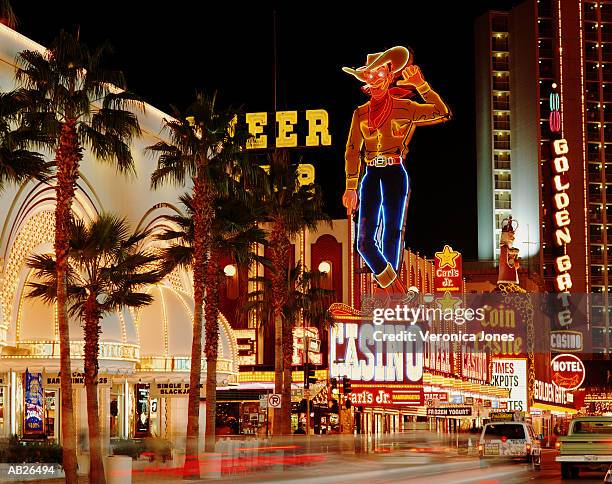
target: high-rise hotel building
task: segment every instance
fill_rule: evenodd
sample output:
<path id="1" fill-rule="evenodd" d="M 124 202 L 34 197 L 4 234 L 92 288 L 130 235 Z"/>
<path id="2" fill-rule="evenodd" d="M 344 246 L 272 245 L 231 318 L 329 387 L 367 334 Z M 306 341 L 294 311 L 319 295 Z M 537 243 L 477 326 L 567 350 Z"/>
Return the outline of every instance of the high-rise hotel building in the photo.
<path id="1" fill-rule="evenodd" d="M 475 26 L 476 70 L 476 126 L 477 130 L 479 257 L 483 261 L 497 259 L 501 220 L 511 215 L 520 223 L 515 244 L 532 271 L 541 276 L 543 288 L 548 291 L 567 289 L 577 293 L 594 293 L 587 315 L 594 353 L 612 352 L 612 306 L 608 301 L 608 289 L 612 281 L 608 268 L 612 260 L 612 1 L 580 0 L 527 0 L 510 10 L 488 12 L 477 19 Z M 555 171 L 553 140 L 565 139 L 566 143 L 558 146 L 567 160 L 562 172 Z M 561 256 L 572 265 L 561 267 L 558 261 Z M 559 229 L 565 232 L 559 241 Z"/>

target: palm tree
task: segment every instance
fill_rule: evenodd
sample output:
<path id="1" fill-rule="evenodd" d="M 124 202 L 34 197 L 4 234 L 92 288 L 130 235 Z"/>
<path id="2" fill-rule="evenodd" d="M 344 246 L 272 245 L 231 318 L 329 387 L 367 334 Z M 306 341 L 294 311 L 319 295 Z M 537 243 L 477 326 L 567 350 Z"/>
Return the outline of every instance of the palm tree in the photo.
<path id="1" fill-rule="evenodd" d="M 211 230 L 215 215 L 214 199 L 219 196 L 227 195 L 233 175 L 248 167 L 242 162 L 242 136 L 235 134 L 234 112 L 228 111 L 218 111 L 216 104 L 216 95 L 209 97 L 199 93 L 194 102 L 185 113 L 174 111 L 174 119 L 164 120 L 164 129 L 169 141 L 161 141 L 146 149 L 157 156 L 157 167 L 152 176 L 152 187 L 156 188 L 166 181 L 181 185 L 192 182 L 191 201 L 193 213 L 193 257 L 191 262 L 194 292 L 194 315 L 186 444 L 185 478 L 199 477 L 198 447 L 199 441 L 199 420 L 201 360 L 202 354 L 202 328 L 205 279 L 211 247 Z M 207 427 L 215 424 L 207 421 Z"/>
<path id="2" fill-rule="evenodd" d="M 335 323 L 329 308 L 333 301 L 334 291 L 322 288 L 321 286 L 322 278 L 326 276 L 317 270 L 309 271 L 301 267 L 299 263 L 292 270 L 288 301 L 284 310 L 285 320 L 291 328 L 286 330 L 283 336 L 283 362 L 285 366 L 285 378 L 291 378 L 291 371 L 287 371 L 287 367 L 291 368 L 293 351 L 293 330 L 301 316 L 304 327 L 316 327 L 321 335 L 327 334 L 329 327 Z M 283 400 L 288 398 L 291 402 L 291 381 L 284 388 Z M 304 348 L 304 364 L 307 363 L 308 348 Z M 307 333 L 304 331 L 304 339 Z M 307 420 L 311 417 L 307 415 Z"/>
<path id="3" fill-rule="evenodd" d="M 157 257 L 141 248 L 141 243 L 149 233 L 143 230 L 130 235 L 128 225 L 125 220 L 109 214 L 102 214 L 89 225 L 80 220 L 75 221 L 70 225 L 69 252 L 69 263 L 67 271 L 69 311 L 84 322 L 84 369 L 87 406 L 90 458 L 89 483 L 105 483 L 101 449 L 99 411 L 97 393 L 98 372 L 99 336 L 102 331 L 100 323 L 105 314 L 127 307 L 139 308 L 152 302 L 152 296 L 140 291 L 147 286 L 158 282 L 164 275 L 156 268 Z M 56 259 L 51 254 L 31 256 L 27 264 L 35 271 L 34 275 L 42 281 L 28 284 L 32 289 L 28 297 L 38 297 L 48 302 L 57 302 L 57 278 Z"/>
<path id="4" fill-rule="evenodd" d="M 315 229 L 319 222 L 328 218 L 322 211 L 322 198 L 320 190 L 315 184 L 300 185 L 297 170 L 297 165 L 290 163 L 288 152 L 280 150 L 272 154 L 267 182 L 269 186 L 262 198 L 267 221 L 270 225 L 269 240 L 271 251 L 271 282 L 275 328 L 275 393 L 290 394 L 291 382 L 291 367 L 286 365 L 286 351 L 283 353 L 283 346 L 292 344 L 292 322 L 286 320 L 283 311 L 288 302 L 290 270 L 290 255 L 291 239 L 300 233 L 304 228 Z M 290 434 L 291 404 L 290 398 L 282 398 L 281 412 L 274 412 L 274 434 Z M 285 344 L 282 339 L 291 341 Z M 282 359 L 285 353 L 285 365 Z"/>
<path id="5" fill-rule="evenodd" d="M 10 0 L 0 0 L 0 23 L 1 23 L 13 29 L 17 27 L 19 23 L 11 4 Z"/>
<path id="6" fill-rule="evenodd" d="M 265 243 L 265 232 L 257 226 L 257 221 L 262 215 L 255 197 L 246 192 L 246 199 L 241 199 L 234 194 L 241 186 L 233 181 L 229 196 L 218 197 L 213 201 L 215 215 L 211 225 L 210 236 L 210 252 L 205 275 L 205 285 L 204 326 L 205 340 L 204 351 L 207 362 L 206 385 L 206 411 L 205 452 L 213 452 L 215 447 L 216 397 L 218 342 L 218 323 L 220 299 L 220 288 L 224 279 L 224 273 L 221 264 L 222 257 L 228 257 L 239 267 L 246 268 L 257 257 L 253 250 L 255 244 Z M 167 229 L 157 237 L 162 240 L 174 241 L 160 252 L 166 272 L 178 266 L 191 267 L 194 259 L 194 215 L 192 198 L 187 193 L 181 199 L 186 211 L 186 215 L 176 215 L 168 218 L 179 228 L 177 230 Z"/>
<path id="7" fill-rule="evenodd" d="M 30 178 L 36 178 L 40 180 L 46 180 L 50 173 L 50 167 L 41 153 L 28 150 L 32 146 L 43 148 L 48 146 L 50 140 L 40 131 L 22 124 L 22 111 L 27 104 L 27 99 L 22 90 L 17 90 L 7 93 L 0 93 L 0 192 L 7 182 L 20 183 Z"/>
<path id="8" fill-rule="evenodd" d="M 130 148 L 132 138 L 140 134 L 139 123 L 134 113 L 127 108 L 142 108 L 143 104 L 131 93 L 124 91 L 125 83 L 122 73 L 105 70 L 101 64 L 109 48 L 106 44 L 92 52 L 75 37 L 63 30 L 45 52 L 25 50 L 17 56 L 16 80 L 23 88 L 28 101 L 23 113 L 28 125 L 40 130 L 52 140 L 55 157 L 54 162 L 56 170 L 55 249 L 57 275 L 57 311 L 60 346 L 61 405 L 63 461 L 67 484 L 77 484 L 76 436 L 73 408 L 67 304 L 67 266 L 72 204 L 84 148 L 88 147 L 98 159 L 114 164 L 121 173 L 135 170 Z"/>
<path id="9" fill-rule="evenodd" d="M 291 401 L 291 393 L 293 342 L 293 330 L 301 315 L 305 325 L 317 327 L 323 334 L 334 321 L 328 309 L 333 301 L 333 291 L 321 287 L 322 274 L 318 270 L 312 271 L 305 270 L 299 263 L 288 271 L 288 277 L 285 281 L 287 298 L 285 303 L 281 310 L 283 320 L 281 348 L 276 354 L 280 354 L 283 370 L 279 373 L 288 384 L 282 387 L 282 400 Z M 242 306 L 241 310 L 246 313 L 256 311 L 258 315 L 257 320 L 264 324 L 269 324 L 274 318 L 273 302 L 274 298 L 273 284 L 272 280 L 260 275 L 250 280 L 257 283 L 258 289 L 249 293 L 246 301 Z M 272 268 L 272 263 L 268 260 L 259 260 L 267 267 Z"/>

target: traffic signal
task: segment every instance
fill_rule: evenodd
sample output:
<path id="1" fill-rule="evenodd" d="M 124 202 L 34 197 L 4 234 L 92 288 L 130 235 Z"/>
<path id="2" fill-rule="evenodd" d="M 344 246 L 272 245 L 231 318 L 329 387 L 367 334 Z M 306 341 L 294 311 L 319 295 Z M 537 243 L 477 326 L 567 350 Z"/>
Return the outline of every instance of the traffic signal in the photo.
<path id="1" fill-rule="evenodd" d="M 315 376 L 315 371 L 314 367 L 309 366 L 311 365 L 306 364 L 305 367 L 304 378 L 304 382 L 305 388 L 309 388 L 310 384 L 314 384 L 317 382 L 317 378 Z"/>
<path id="2" fill-rule="evenodd" d="M 346 396 L 347 395 L 351 393 L 351 382 L 348 378 L 344 378 L 343 381 L 343 392 Z"/>

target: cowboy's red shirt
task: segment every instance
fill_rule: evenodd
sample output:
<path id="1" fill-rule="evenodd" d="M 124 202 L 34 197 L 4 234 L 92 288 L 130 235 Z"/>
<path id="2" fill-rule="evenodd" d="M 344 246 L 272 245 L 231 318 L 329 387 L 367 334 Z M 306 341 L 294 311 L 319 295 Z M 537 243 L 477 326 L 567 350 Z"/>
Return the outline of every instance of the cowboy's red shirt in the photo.
<path id="1" fill-rule="evenodd" d="M 451 117 L 450 110 L 435 91 L 429 89 L 421 94 L 426 103 L 418 103 L 408 99 L 392 99 L 392 108 L 385 122 L 377 129 L 371 129 L 368 122 L 369 116 L 370 102 L 361 105 L 354 111 L 345 153 L 346 189 L 357 189 L 361 165 L 361 154 L 363 149 L 365 160 L 369 161 L 379 155 L 389 156 L 394 155 L 400 155 L 404 159 L 408 151 L 408 145 L 416 127 L 444 122 Z"/>

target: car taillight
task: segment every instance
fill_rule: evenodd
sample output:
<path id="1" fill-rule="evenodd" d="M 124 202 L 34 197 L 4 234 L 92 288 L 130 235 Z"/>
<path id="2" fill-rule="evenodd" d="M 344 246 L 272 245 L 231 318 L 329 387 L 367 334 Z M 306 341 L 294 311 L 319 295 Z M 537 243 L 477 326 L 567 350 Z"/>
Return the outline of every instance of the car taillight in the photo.
<path id="1" fill-rule="evenodd" d="M 555 445 L 555 447 L 557 450 L 560 449 L 561 444 L 560 442 L 556 442 Z"/>
<path id="2" fill-rule="evenodd" d="M 529 452 L 530 451 L 532 446 L 530 445 L 532 444 L 526 444 L 526 450 Z"/>
<path id="3" fill-rule="evenodd" d="M 507 437 L 506 436 L 503 436 L 502 435 L 501 440 L 504 444 L 507 440 Z"/>

